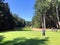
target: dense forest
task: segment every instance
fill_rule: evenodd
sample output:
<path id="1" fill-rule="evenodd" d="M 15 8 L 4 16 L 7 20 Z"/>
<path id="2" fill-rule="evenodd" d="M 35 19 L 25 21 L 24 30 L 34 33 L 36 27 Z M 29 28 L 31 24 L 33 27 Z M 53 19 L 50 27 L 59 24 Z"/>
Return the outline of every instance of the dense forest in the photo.
<path id="1" fill-rule="evenodd" d="M 5 31 L 5 30 L 17 28 L 24 27 L 28 24 L 25 24 L 28 22 L 18 16 L 17 14 L 12 14 L 9 7 L 8 3 L 3 2 L 6 0 L 0 0 L 0 31 Z"/>
<path id="2" fill-rule="evenodd" d="M 21 18 L 16 14 L 12 14 L 10 10 L 9 5 L 8 3 L 5 3 L 5 0 L 0 0 L 0 31 L 4 31 L 10 29 L 19 28 L 24 27 L 28 27 L 29 26 L 30 27 L 41 28 L 42 26 L 48 28 L 52 28 L 52 27 L 56 28 L 60 28 L 59 21 L 60 23 L 60 12 L 59 14 L 60 10 L 60 0 L 35 0 L 34 9 L 34 15 L 32 19 L 32 21 L 26 21 L 26 20 Z"/>
<path id="3" fill-rule="evenodd" d="M 54 28 L 59 28 L 59 21 L 60 21 L 60 13 L 59 13 L 60 12 L 60 0 L 37 0 L 35 1 L 34 10 L 35 10 L 35 12 L 32 20 L 32 25 L 33 27 L 41 28 L 42 27 L 42 23 L 45 22 L 45 26 L 46 28 L 51 28 L 54 27 Z M 44 19 L 45 18 L 45 19 Z M 44 21 L 43 21 L 44 20 Z"/>

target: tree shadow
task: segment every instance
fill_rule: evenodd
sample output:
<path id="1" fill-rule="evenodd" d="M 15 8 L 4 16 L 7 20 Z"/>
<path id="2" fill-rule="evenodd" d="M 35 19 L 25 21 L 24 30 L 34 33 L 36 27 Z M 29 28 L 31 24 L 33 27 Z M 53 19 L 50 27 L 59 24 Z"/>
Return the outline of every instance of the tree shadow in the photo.
<path id="1" fill-rule="evenodd" d="M 32 39 L 20 38 L 16 38 L 16 39 L 9 41 L 2 43 L 2 45 L 43 45 L 41 44 L 45 45 L 49 45 L 46 43 L 48 40 L 48 38 L 42 39 L 38 39 L 36 38 Z"/>
<path id="2" fill-rule="evenodd" d="M 9 29 L 4 31 L 4 30 L 1 31 L 0 29 L 0 33 L 6 32 L 15 31 L 33 31 L 31 29 L 27 30 L 28 29 L 19 28 L 15 28 L 13 29 Z"/>
<path id="3" fill-rule="evenodd" d="M 0 45 L 2 45 L 1 41 L 2 42 L 4 38 L 3 36 L 0 36 Z"/>

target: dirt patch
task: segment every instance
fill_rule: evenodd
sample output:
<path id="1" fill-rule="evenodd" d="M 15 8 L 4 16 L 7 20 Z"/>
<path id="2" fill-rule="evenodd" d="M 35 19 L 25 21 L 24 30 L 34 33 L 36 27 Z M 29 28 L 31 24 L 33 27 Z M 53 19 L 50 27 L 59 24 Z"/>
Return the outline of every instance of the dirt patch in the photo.
<path id="1" fill-rule="evenodd" d="M 43 29 L 41 28 L 32 28 L 33 31 L 41 31 Z M 48 30 L 52 30 L 50 29 L 45 29 Z"/>

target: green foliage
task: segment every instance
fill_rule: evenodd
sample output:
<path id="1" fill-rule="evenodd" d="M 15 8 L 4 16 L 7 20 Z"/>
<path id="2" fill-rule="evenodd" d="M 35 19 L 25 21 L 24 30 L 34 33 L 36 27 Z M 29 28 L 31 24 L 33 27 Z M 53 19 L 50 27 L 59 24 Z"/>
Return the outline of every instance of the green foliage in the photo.
<path id="1" fill-rule="evenodd" d="M 26 23 L 25 27 L 26 26 L 27 27 L 31 27 L 32 23 L 31 25 L 31 21 L 25 21 Z"/>
<path id="2" fill-rule="evenodd" d="M 6 1 L 4 0 L 0 0 L 0 2 Z"/>
<path id="3" fill-rule="evenodd" d="M 24 19 L 20 18 L 17 14 L 14 14 L 14 18 L 16 19 L 14 19 L 16 24 L 17 24 L 18 27 L 25 27 L 26 24 Z"/>
<path id="4" fill-rule="evenodd" d="M 32 22 L 32 26 L 36 27 L 38 27 L 36 28 L 41 27 L 41 20 L 40 15 L 36 15 L 35 17 L 34 15 Z"/>
<path id="5" fill-rule="evenodd" d="M 4 0 L 0 0 L 0 31 L 6 31 L 6 30 L 15 28 L 20 27 L 25 27 L 25 20 L 24 19 L 20 18 L 15 14 L 13 15 L 10 11 L 10 9 L 8 3 L 5 3 Z"/>
<path id="6" fill-rule="evenodd" d="M 0 4 L 0 31 L 3 31 L 4 29 L 4 31 L 8 29 L 11 29 L 15 27 L 15 22 L 13 21 L 13 17 L 11 13 L 10 14 L 10 10 L 8 6 L 8 3 L 4 3 L 3 0 L 0 0 L 1 1 Z"/>
<path id="7" fill-rule="evenodd" d="M 49 4 L 50 3 L 46 0 L 36 0 L 35 7 L 35 15 L 32 20 L 33 22 L 32 21 L 33 27 L 38 27 L 38 28 L 42 26 L 42 19 L 41 15 L 46 12 L 46 7 L 48 10 Z"/>
<path id="8" fill-rule="evenodd" d="M 59 11 L 60 7 L 60 0 L 36 0 L 36 2 L 34 6 L 35 11 L 34 16 L 32 20 L 33 24 L 32 22 L 34 28 L 35 27 L 41 27 L 42 25 L 42 15 L 46 14 L 45 15 L 46 25 L 47 28 L 55 27 L 56 29 L 58 22 L 58 18 L 56 18 L 59 17 L 60 18 L 60 12 L 59 14 L 60 10 Z M 58 3 L 58 10 L 57 8 L 58 13 L 57 11 L 56 13 L 56 6 Z M 57 17 L 57 12 L 58 14 L 58 15 Z M 60 20 L 60 19 L 59 19 L 59 20 Z"/>

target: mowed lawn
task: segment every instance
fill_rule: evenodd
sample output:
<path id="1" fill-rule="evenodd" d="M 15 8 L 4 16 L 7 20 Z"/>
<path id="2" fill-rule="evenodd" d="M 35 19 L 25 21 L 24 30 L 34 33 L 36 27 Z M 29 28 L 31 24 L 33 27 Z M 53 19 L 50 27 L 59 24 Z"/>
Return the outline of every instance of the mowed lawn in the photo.
<path id="1" fill-rule="evenodd" d="M 0 32 L 0 45 L 60 45 L 60 31 L 56 32 L 48 31 L 46 31 L 46 38 L 43 37 L 41 33 L 41 31 L 10 31 L 6 32 Z"/>

